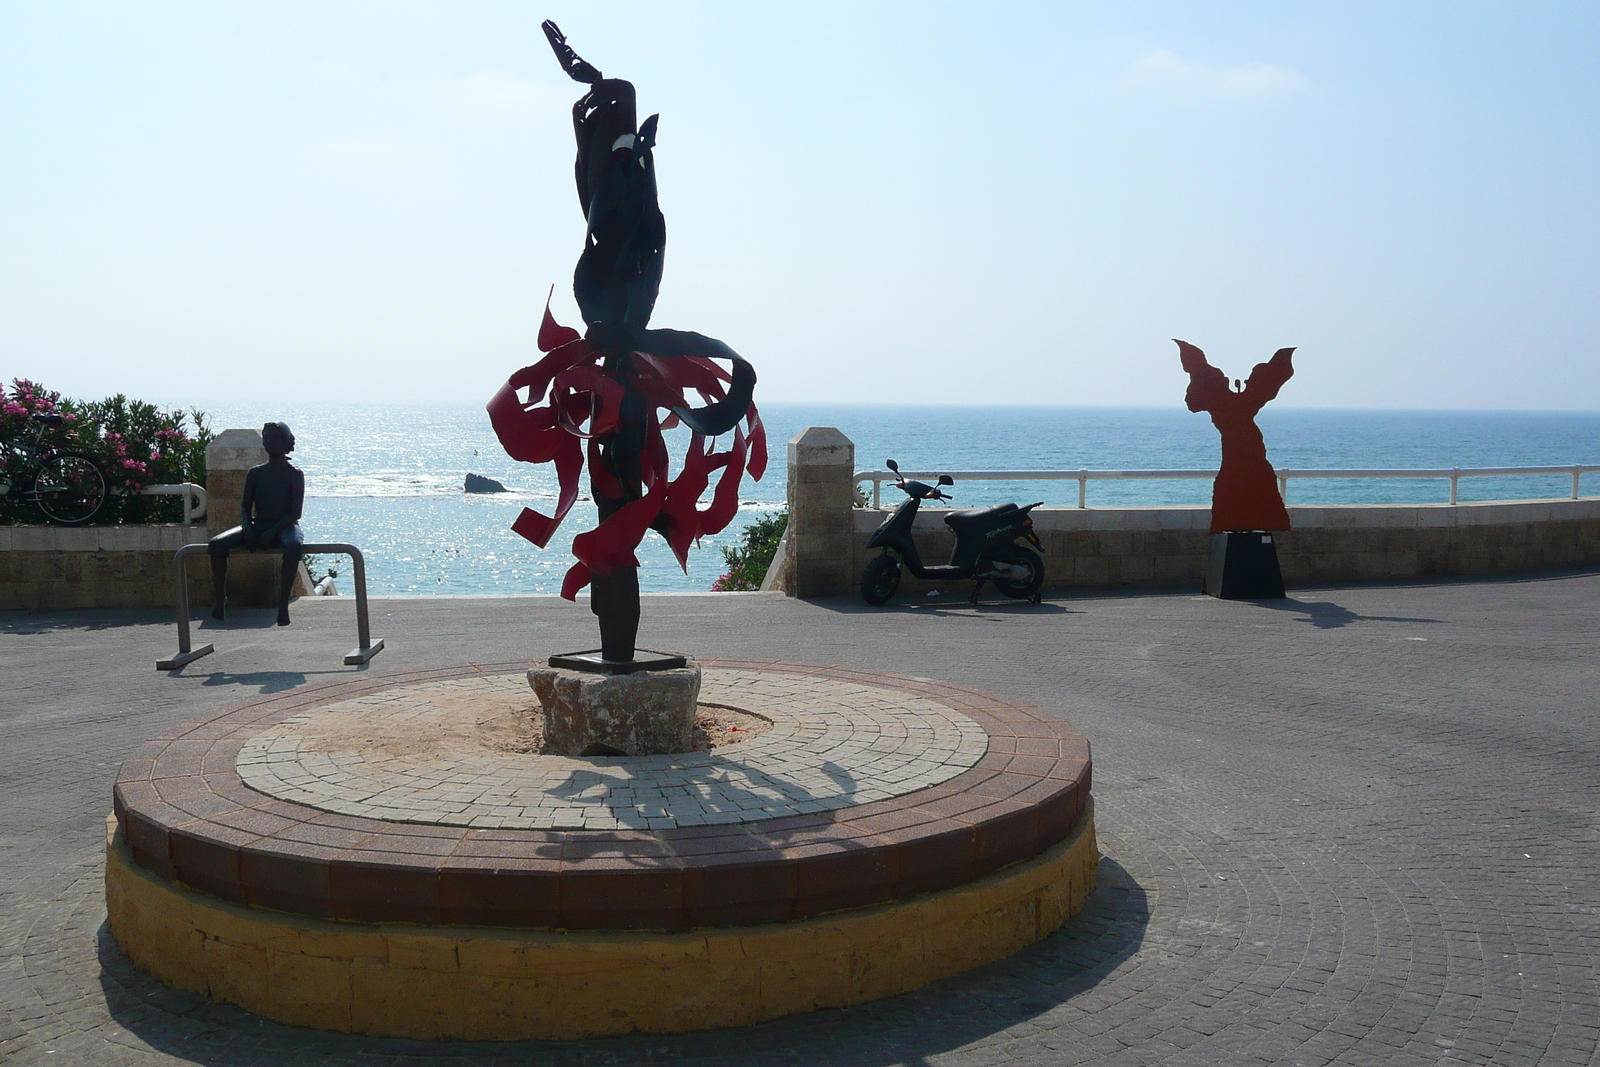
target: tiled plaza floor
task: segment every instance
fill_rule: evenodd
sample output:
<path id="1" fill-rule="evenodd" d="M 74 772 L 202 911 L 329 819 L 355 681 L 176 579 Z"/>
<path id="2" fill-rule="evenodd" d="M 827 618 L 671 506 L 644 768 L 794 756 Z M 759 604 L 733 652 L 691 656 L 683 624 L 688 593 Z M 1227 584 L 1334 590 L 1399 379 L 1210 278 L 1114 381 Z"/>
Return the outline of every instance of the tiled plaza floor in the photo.
<path id="1" fill-rule="evenodd" d="M 735 1030 L 566 1044 L 429 1044 L 329 1034 L 271 1024 L 150 981 L 130 967 L 103 933 L 103 825 L 117 763 L 143 740 L 227 703 L 358 673 L 339 664 L 352 630 L 349 601 L 301 602 L 287 631 L 259 611 L 198 633 L 220 651 L 169 677 L 152 668 L 174 645 L 167 612 L 0 613 L 0 848 L 0 1061 L 9 1064 L 844 1064 L 871 1067 L 976 1064 L 1579 1064 L 1596 1062 L 1600 1030 L 1600 672 L 1600 575 L 1566 575 L 1525 580 L 1304 590 L 1277 604 L 1225 603 L 1188 594 L 1078 596 L 1035 606 L 896 601 L 888 609 L 740 594 L 647 598 L 641 644 L 711 656 L 834 664 L 949 680 L 1013 696 L 1068 719 L 1093 741 L 1102 885 L 1088 909 L 1059 934 L 1010 959 L 892 1000 Z M 374 600 L 374 633 L 389 640 L 370 676 L 468 662 L 500 662 L 592 645 L 588 612 L 554 598 Z"/>
<path id="2" fill-rule="evenodd" d="M 374 729 L 439 718 L 440 706 L 462 701 L 538 708 L 525 672 L 407 685 L 334 703 L 294 716 L 248 740 L 236 760 L 243 783 L 264 794 L 325 811 L 368 818 L 492 829 L 655 829 L 719 824 L 814 813 L 903 795 L 951 779 L 976 763 L 987 749 L 987 736 L 976 722 L 935 701 L 864 685 L 814 677 L 711 668 L 705 671 L 699 700 L 759 715 L 775 727 L 754 740 L 708 752 L 618 760 L 487 754 L 464 756 L 324 750 L 316 741 L 319 724 L 346 722 L 358 715 Z"/>

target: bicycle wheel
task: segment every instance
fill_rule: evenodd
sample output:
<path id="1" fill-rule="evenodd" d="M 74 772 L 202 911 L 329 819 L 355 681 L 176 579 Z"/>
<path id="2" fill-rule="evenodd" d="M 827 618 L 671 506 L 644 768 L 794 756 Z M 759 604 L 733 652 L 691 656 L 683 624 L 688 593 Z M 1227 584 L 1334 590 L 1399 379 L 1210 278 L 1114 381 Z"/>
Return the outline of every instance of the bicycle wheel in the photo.
<path id="1" fill-rule="evenodd" d="M 91 521 L 101 510 L 108 498 L 107 480 L 100 468 L 92 459 L 80 453 L 54 453 L 43 460 L 34 483 L 34 502 L 49 522 L 63 526 L 77 526 Z"/>

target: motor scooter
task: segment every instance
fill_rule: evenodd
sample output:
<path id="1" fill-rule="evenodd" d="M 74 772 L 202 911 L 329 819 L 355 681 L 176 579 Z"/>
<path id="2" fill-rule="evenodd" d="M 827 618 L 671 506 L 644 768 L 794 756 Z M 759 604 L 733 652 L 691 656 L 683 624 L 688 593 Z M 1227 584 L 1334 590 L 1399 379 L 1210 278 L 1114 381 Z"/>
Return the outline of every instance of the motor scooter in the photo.
<path id="1" fill-rule="evenodd" d="M 1039 604 L 1044 571 L 1042 558 L 1034 551 L 1013 542 L 1020 537 L 1041 548 L 1029 511 L 1043 502 L 1020 507 L 1012 503 L 948 513 L 943 520 L 956 534 L 956 543 L 948 565 L 924 565 L 912 536 L 913 523 L 923 500 L 949 500 L 942 487 L 955 485 L 949 474 L 940 475 L 935 486 L 903 477 L 895 460 L 889 459 L 886 466 L 899 477 L 895 483 L 908 497 L 880 526 L 867 547 L 884 549 L 882 553 L 868 562 L 861 580 L 861 596 L 870 605 L 886 604 L 898 587 L 902 564 L 917 578 L 940 580 L 977 579 L 969 601 L 975 604 L 986 580 L 991 579 L 1005 595 Z"/>

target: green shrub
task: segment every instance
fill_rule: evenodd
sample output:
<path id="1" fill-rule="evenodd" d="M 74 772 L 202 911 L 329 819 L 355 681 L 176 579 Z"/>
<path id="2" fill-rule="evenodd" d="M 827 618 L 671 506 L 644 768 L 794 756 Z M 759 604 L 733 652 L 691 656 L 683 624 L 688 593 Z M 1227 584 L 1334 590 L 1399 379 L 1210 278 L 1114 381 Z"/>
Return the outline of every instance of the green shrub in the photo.
<path id="1" fill-rule="evenodd" d="M 327 577 L 338 578 L 339 570 L 331 566 L 319 555 L 311 554 L 303 554 L 302 563 L 306 568 L 313 585 Z"/>
<path id="2" fill-rule="evenodd" d="M 721 549 L 728 570 L 713 583 L 711 591 L 753 591 L 759 589 L 786 529 L 788 517 L 786 511 L 760 517 L 743 531 L 740 545 Z"/>
<path id="3" fill-rule="evenodd" d="M 202 411 L 165 411 L 119 394 L 94 402 L 67 399 L 26 379 L 16 379 L 9 390 L 0 384 L 0 441 L 31 444 L 38 430 L 28 417 L 33 414 L 61 413 L 66 424 L 46 431 L 44 441 L 58 450 L 81 452 L 96 460 L 105 471 L 113 495 L 95 521 L 99 524 L 171 522 L 182 519 L 182 497 L 144 497 L 136 494 L 148 485 L 188 482 L 205 485 L 205 448 L 214 436 Z M 15 496 L 0 497 L 0 524 L 35 524 L 42 520 L 32 505 Z M 0 459 L 5 466 L 5 476 L 15 481 L 23 462 L 20 457 L 7 451 Z"/>

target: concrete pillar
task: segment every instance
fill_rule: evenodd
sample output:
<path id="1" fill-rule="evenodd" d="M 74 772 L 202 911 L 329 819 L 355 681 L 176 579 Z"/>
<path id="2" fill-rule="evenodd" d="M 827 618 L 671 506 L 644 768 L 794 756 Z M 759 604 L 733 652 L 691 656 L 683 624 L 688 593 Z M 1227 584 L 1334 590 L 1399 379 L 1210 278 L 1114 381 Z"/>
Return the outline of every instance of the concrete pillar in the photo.
<path id="1" fill-rule="evenodd" d="M 267 462 L 267 455 L 262 445 L 259 431 L 252 429 L 227 429 L 215 437 L 206 448 L 207 473 L 206 486 L 208 501 L 207 520 L 208 534 L 213 535 L 239 524 L 239 510 L 246 473 L 252 467 Z"/>
<path id="2" fill-rule="evenodd" d="M 209 443 L 206 450 L 207 532 L 209 537 L 240 524 L 240 507 L 245 476 L 249 468 L 266 462 L 268 457 L 262 445 L 259 431 L 254 429 L 226 429 Z M 230 557 L 228 580 L 228 602 L 232 607 L 275 607 L 280 560 L 276 555 L 258 556 L 235 554 Z M 198 561 L 189 564 L 195 571 L 209 566 Z M 209 591 L 209 571 L 204 584 Z"/>
<path id="3" fill-rule="evenodd" d="M 854 589 L 860 576 L 851 573 L 852 510 L 854 497 L 855 452 L 853 443 L 835 427 L 808 427 L 788 443 L 788 499 L 789 517 L 785 548 L 786 592 L 801 597 L 844 595 Z"/>

